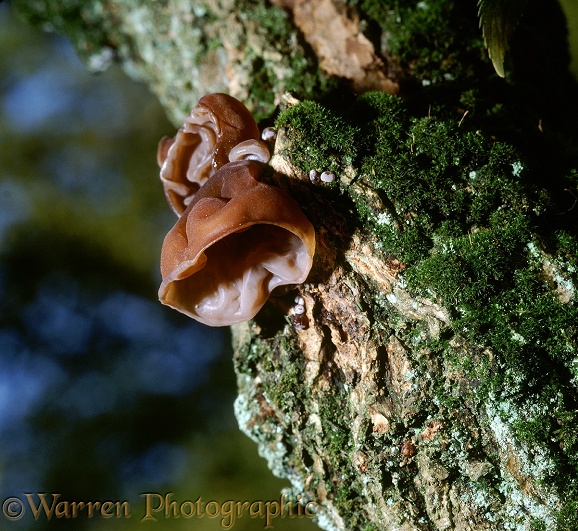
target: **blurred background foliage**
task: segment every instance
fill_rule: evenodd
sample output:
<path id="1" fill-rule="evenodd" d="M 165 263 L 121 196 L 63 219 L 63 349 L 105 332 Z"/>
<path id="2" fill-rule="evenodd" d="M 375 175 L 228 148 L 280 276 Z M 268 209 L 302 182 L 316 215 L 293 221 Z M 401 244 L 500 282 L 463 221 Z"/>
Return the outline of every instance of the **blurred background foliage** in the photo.
<path id="1" fill-rule="evenodd" d="M 571 58 L 570 70 L 577 81 L 578 79 L 578 0 L 560 0 L 560 4 L 566 16 L 567 22 L 569 43 Z"/>
<path id="2" fill-rule="evenodd" d="M 206 328 L 157 303 L 158 259 L 163 236 L 176 220 L 164 201 L 156 164 L 156 145 L 161 135 L 175 133 L 156 99 L 141 85 L 129 80 L 117 66 L 100 75 L 88 74 L 64 38 L 35 30 L 18 21 L 7 2 L 0 3 L 0 499 L 28 492 L 61 493 L 64 500 L 129 500 L 133 514 L 130 519 L 33 519 L 29 511 L 18 521 L 8 522 L 0 514 L 0 529 L 145 529 L 222 529 L 220 519 L 160 519 L 157 523 L 139 521 L 145 510 L 141 492 L 173 493 L 176 500 L 277 500 L 286 482 L 273 478 L 252 442 L 239 432 L 233 413 L 235 385 L 228 334 L 223 330 Z M 310 521 L 274 520 L 275 529 L 317 529 Z M 265 522 L 246 517 L 235 521 L 235 530 L 262 528 Z"/>

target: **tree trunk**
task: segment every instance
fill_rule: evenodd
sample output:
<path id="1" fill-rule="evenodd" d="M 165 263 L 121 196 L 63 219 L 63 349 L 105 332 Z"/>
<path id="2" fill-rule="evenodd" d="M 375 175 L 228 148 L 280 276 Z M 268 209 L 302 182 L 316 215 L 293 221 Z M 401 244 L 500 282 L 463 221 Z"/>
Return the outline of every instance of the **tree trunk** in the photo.
<path id="1" fill-rule="evenodd" d="M 577 285 L 576 195 L 578 146 L 572 122 L 576 114 L 573 82 L 565 77 L 565 47 L 556 40 L 560 11 L 554 3 L 539 11 L 531 5 L 511 44 L 508 80 L 497 79 L 484 52 L 474 5 L 447 1 L 413 2 L 314 0 L 224 0 L 184 1 L 105 0 L 19 0 L 14 4 L 31 22 L 47 24 L 69 35 L 89 67 L 98 70 L 117 58 L 131 75 L 147 81 L 177 125 L 205 92 L 227 91 L 243 101 L 267 125 L 279 109 L 273 179 L 300 203 L 317 231 L 315 266 L 306 284 L 272 299 L 253 321 L 232 327 L 239 389 L 235 410 L 241 429 L 254 439 L 274 474 L 291 480 L 294 496 L 317 507 L 317 523 L 324 529 L 444 530 L 569 529 L 578 528 Z M 332 171 L 335 182 L 310 179 L 309 171 Z M 297 298 L 303 298 L 304 314 L 294 313 Z M 522 54 L 532 53 L 531 69 Z"/>

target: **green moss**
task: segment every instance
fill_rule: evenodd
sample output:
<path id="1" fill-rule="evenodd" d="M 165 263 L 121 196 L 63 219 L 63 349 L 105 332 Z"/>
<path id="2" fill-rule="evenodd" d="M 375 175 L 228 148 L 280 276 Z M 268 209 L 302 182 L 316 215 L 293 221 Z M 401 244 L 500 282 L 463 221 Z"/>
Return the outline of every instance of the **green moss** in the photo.
<path id="1" fill-rule="evenodd" d="M 304 384 L 303 369 L 303 360 L 298 346 L 293 339 L 287 336 L 282 335 L 270 340 L 257 340 L 258 343 L 262 343 L 263 352 L 268 353 L 260 359 L 260 371 L 270 377 L 263 379 L 263 387 L 267 398 L 278 407 L 280 411 L 289 412 L 300 409 L 300 405 L 304 400 L 308 392 Z"/>
<path id="2" fill-rule="evenodd" d="M 321 420 L 324 438 L 327 442 L 327 459 L 326 466 L 332 470 L 331 476 L 342 478 L 336 485 L 326 485 L 336 507 L 340 510 L 340 514 L 348 515 L 347 528 L 356 529 L 367 521 L 362 510 L 360 500 L 361 486 L 355 483 L 356 473 L 351 462 L 351 453 L 354 446 L 352 436 L 352 417 L 344 407 L 347 402 L 347 394 L 337 386 L 334 393 L 324 395 L 319 401 L 320 407 L 319 415 Z"/>
<path id="3" fill-rule="evenodd" d="M 576 331 L 572 325 L 576 310 L 557 301 L 538 264 L 530 256 L 528 245 L 538 227 L 538 216 L 548 210 L 548 194 L 531 185 L 530 170 L 524 157 L 510 145 L 492 140 L 472 129 L 461 128 L 456 119 L 411 118 L 397 99 L 381 94 L 368 94 L 358 101 L 350 119 L 316 103 L 306 102 L 290 108 L 279 116 L 277 125 L 286 128 L 291 143 L 287 157 L 302 171 L 329 168 L 337 174 L 353 162 L 362 178 L 381 196 L 381 207 L 354 187 L 343 189 L 354 202 L 360 223 L 369 224 L 382 241 L 384 250 L 409 263 L 404 276 L 410 289 L 425 296 L 433 297 L 454 310 L 454 329 L 477 343 L 491 345 L 518 369 L 527 366 L 530 373 L 546 349 L 551 358 L 567 363 L 569 351 L 560 334 L 570 342 L 575 341 Z M 555 245 L 569 258 L 576 250 L 576 238 L 562 230 L 555 232 Z"/>
<path id="4" fill-rule="evenodd" d="M 554 432 L 554 436 L 561 446 L 566 454 L 569 456 L 569 460 L 573 467 L 578 468 L 578 410 L 566 410 L 562 409 L 557 412 L 557 428 Z"/>
<path id="5" fill-rule="evenodd" d="M 570 488 L 565 499 L 567 500 L 565 505 L 559 512 L 557 516 L 557 531 L 575 531 L 578 527 L 578 486 L 575 482 Z"/>
<path id="6" fill-rule="evenodd" d="M 499 143 L 492 143 L 474 131 L 460 131 L 456 122 L 442 121 L 427 118 L 416 119 L 402 131 L 380 127 L 378 121 L 373 125 L 380 130 L 374 154 L 366 158 L 362 167 L 364 173 L 375 176 L 376 186 L 384 191 L 394 204 L 398 213 L 407 215 L 412 212 L 426 213 L 441 219 L 460 219 L 471 224 L 487 222 L 489 214 L 499 207 L 510 207 L 518 209 L 524 205 L 523 188 L 519 182 L 511 178 L 516 157 L 511 148 Z"/>
<path id="7" fill-rule="evenodd" d="M 378 25 L 382 33 L 382 52 L 393 56 L 414 75 L 429 82 L 436 82 L 463 77 L 471 76 L 483 55 L 483 44 L 481 32 L 477 31 L 477 16 L 475 3 L 470 4 L 449 0 L 427 1 L 410 0 L 406 1 L 392 0 L 362 0 L 349 2 L 360 7 L 366 14 L 368 18 Z M 468 25 L 464 24 L 464 20 L 471 20 L 472 24 Z"/>
<path id="8" fill-rule="evenodd" d="M 471 320 L 471 313 L 476 311 L 481 301 L 488 301 L 503 286 L 511 285 L 512 280 L 511 276 L 517 262 L 524 253 L 528 235 L 528 221 L 523 215 L 509 214 L 498 210 L 491 218 L 488 227 L 474 233 L 451 238 L 443 238 L 439 231 L 434 231 L 438 243 L 430 255 L 409 269 L 406 275 L 410 288 L 425 294 L 435 294 L 445 301 L 451 302 L 456 311 L 463 312 L 467 321 Z"/>
<path id="9" fill-rule="evenodd" d="M 514 422 L 513 427 L 520 440 L 527 443 L 533 443 L 547 440 L 551 427 L 551 421 L 548 415 L 540 414 L 528 420 L 523 420 L 519 419 Z"/>
<path id="10" fill-rule="evenodd" d="M 256 31 L 262 34 L 265 39 L 275 44 L 275 58 L 257 49 L 252 49 L 248 42 L 247 56 L 252 59 L 252 72 L 248 99 L 245 103 L 251 108 L 257 121 L 270 117 L 275 109 L 275 99 L 284 92 L 289 92 L 299 99 L 317 99 L 337 87 L 337 81 L 329 78 L 320 70 L 316 61 L 311 54 L 307 54 L 286 11 L 263 0 L 244 0 L 238 2 L 238 12 L 240 17 L 255 25 Z"/>
<path id="11" fill-rule="evenodd" d="M 555 247 L 558 254 L 564 256 L 566 259 L 571 260 L 575 263 L 577 259 L 578 255 L 578 238 L 564 230 L 560 230 L 555 232 L 554 238 L 555 240 Z"/>
<path id="12" fill-rule="evenodd" d="M 467 124 L 443 113 L 425 117 L 413 116 L 398 99 L 387 95 L 371 93 L 359 98 L 348 113 L 340 113 L 308 101 L 284 111 L 278 120 L 291 141 L 286 155 L 301 171 L 329 168 L 338 175 L 351 163 L 358 174 L 352 184 L 345 179 L 338 192 L 352 201 L 360 227 L 369 228 L 380 241 L 385 255 L 393 255 L 407 264 L 402 276 L 410 292 L 436 301 L 451 312 L 452 332 L 468 342 L 468 355 L 462 355 L 445 339 L 433 340 L 427 345 L 452 378 L 431 382 L 437 408 L 449 412 L 459 410 L 466 398 L 469 404 L 483 408 L 487 400 L 511 399 L 521 411 L 531 412 L 514 422 L 515 437 L 549 456 L 553 467 L 543 476 L 565 491 L 575 474 L 578 461 L 578 425 L 568 384 L 561 383 L 570 370 L 578 378 L 574 360 L 578 338 L 578 308 L 557 298 L 555 278 L 545 273 L 542 253 L 536 251 L 542 242 L 557 256 L 552 265 L 576 280 L 578 244 L 571 227 L 560 228 L 552 193 L 539 173 L 544 167 L 536 153 L 526 153 L 510 144 L 492 138 L 477 130 L 475 120 Z M 444 452 L 448 463 L 468 457 L 462 443 Z M 328 431 L 329 444 L 335 443 L 336 464 L 347 438 L 333 441 Z M 429 374 L 425 357 L 422 365 L 414 359 L 414 369 Z M 411 329 L 397 332 L 411 344 Z M 378 301 L 373 301 L 374 315 L 379 315 Z M 332 417 L 330 409 L 321 416 Z M 338 428 L 348 434 L 347 425 Z M 542 179 L 543 187 L 534 185 Z M 558 223 L 551 228 L 552 218 Z"/>
<path id="13" fill-rule="evenodd" d="M 532 531 L 547 531 L 546 524 L 543 522 L 539 520 L 533 520 L 531 523 L 531 527 Z"/>
<path id="14" fill-rule="evenodd" d="M 357 490 L 352 486 L 350 478 L 344 478 L 342 482 L 338 485 L 334 501 L 335 506 L 344 514 L 348 515 L 346 521 L 347 529 L 363 529 L 367 525 L 367 518 L 361 509 L 362 504 Z"/>
<path id="15" fill-rule="evenodd" d="M 294 165 L 304 173 L 308 173 L 312 169 L 319 171 L 333 171 L 338 177 L 345 167 L 353 163 L 357 155 L 356 140 L 358 130 L 341 116 L 320 104 L 310 101 L 305 101 L 299 105 L 291 107 L 280 113 L 276 121 L 276 128 L 285 128 L 287 136 L 291 144 L 291 152 L 287 154 Z M 294 148 L 301 145 L 302 149 Z"/>
<path id="16" fill-rule="evenodd" d="M 308 418 L 309 414 L 304 409 L 310 398 L 310 391 L 304 383 L 303 358 L 294 337 L 281 333 L 270 339 L 254 337 L 252 341 L 244 344 L 236 360 L 238 372 L 244 372 L 254 377 L 258 371 L 261 381 L 260 387 L 267 399 L 284 417 L 282 422 L 289 423 L 296 422 L 298 418 Z M 319 416 L 326 446 L 323 448 L 324 466 L 332 471 L 331 476 L 342 478 L 336 484 L 326 483 L 325 488 L 336 506 L 343 510 L 343 515 L 350 515 L 349 521 L 354 523 L 352 528 L 360 528 L 357 523 L 365 525 L 367 521 L 361 508 L 360 498 L 361 486 L 355 483 L 356 474 L 352 467 L 350 456 L 353 446 L 351 429 L 352 419 L 342 405 L 347 402 L 347 394 L 339 382 L 335 382 L 333 391 L 316 397 L 316 401 L 319 405 Z M 292 474 L 304 473 L 303 481 L 310 472 L 303 470 L 303 459 L 293 451 L 283 456 L 284 465 L 292 470 Z M 314 447 L 319 436 L 315 427 L 304 427 L 301 433 L 303 438 L 302 448 Z M 270 432 L 266 429 L 262 437 L 266 442 L 270 436 Z"/>
<path id="17" fill-rule="evenodd" d="M 275 380 L 275 385 L 268 387 L 267 396 L 284 411 L 289 411 L 293 410 L 296 401 L 300 402 L 305 398 L 304 394 L 298 391 L 303 388 L 301 370 L 297 368 L 290 370 L 286 370 L 280 374 L 280 378 Z M 291 367 L 295 366 L 292 363 Z"/>

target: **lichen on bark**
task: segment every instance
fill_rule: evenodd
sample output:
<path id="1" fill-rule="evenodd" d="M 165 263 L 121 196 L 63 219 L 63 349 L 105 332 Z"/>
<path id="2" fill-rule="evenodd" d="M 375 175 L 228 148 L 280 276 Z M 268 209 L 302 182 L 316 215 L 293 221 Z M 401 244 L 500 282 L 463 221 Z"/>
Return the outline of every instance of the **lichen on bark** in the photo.
<path id="1" fill-rule="evenodd" d="M 306 103 L 283 110 L 276 123 L 282 132 L 273 164 L 286 175 L 318 231 L 317 263 L 307 283 L 297 289 L 307 308 L 308 329 L 295 329 L 290 318 L 294 293 L 275 302 L 251 324 L 234 328 L 240 389 L 237 412 L 242 428 L 259 443 L 261 452 L 310 499 L 320 503 L 320 524 L 327 529 L 431 529 L 517 529 L 542 524 L 552 530 L 573 489 L 570 471 L 577 447 L 560 431 L 575 432 L 573 399 L 576 377 L 576 253 L 577 240 L 551 222 L 555 208 L 548 190 L 532 184 L 532 171 L 515 147 L 488 137 L 456 116 L 411 117 L 398 99 L 375 92 L 361 98 L 341 116 L 318 104 Z M 331 168 L 339 177 L 339 183 L 303 192 L 309 169 Z M 312 149 L 308 139 L 321 127 L 327 128 Z M 348 139 L 355 151 L 336 150 Z M 543 433 L 533 435 L 537 422 Z"/>
<path id="2" fill-rule="evenodd" d="M 222 89 L 242 99 L 269 124 L 275 119 L 279 134 L 272 165 L 278 171 L 270 177 L 298 200 L 318 233 L 315 263 L 307 283 L 273 299 L 252 322 L 232 327 L 239 394 L 235 407 L 240 426 L 254 440 L 275 474 L 291 479 L 293 496 L 318 504 L 317 522 L 325 529 L 552 529 L 578 528 L 577 284 L 576 189 L 578 178 L 578 145 L 573 125 L 577 112 L 558 39 L 556 6 L 531 1 L 511 48 L 508 79 L 498 81 L 485 54 L 473 7 L 444 0 L 434 2 L 255 0 L 158 1 L 91 0 L 14 1 L 32 22 L 47 22 L 70 36 L 90 67 L 103 67 L 108 59 L 120 59 L 129 73 L 147 81 L 177 124 L 203 93 Z M 333 183 L 310 182 L 309 170 L 334 172 Z M 308 16 L 339 30 L 315 32 Z M 304 299 L 305 317 L 293 314 L 296 295 Z M 534 41 L 532 69 L 521 59 Z M 334 62 L 344 50 L 356 60 Z M 382 91 L 353 95 L 376 87 Z M 400 92 L 406 101 L 386 93 Z"/>
<path id="3" fill-rule="evenodd" d="M 317 59 L 306 51 L 307 45 L 300 37 L 285 11 L 262 0 L 160 0 L 152 2 L 125 0 L 63 0 L 56 2 L 49 0 L 16 1 L 17 8 L 26 19 L 47 29 L 63 32 L 70 37 L 81 57 L 89 68 L 96 71 L 104 69 L 115 61 L 120 61 L 129 75 L 146 82 L 159 98 L 176 126 L 203 95 L 212 92 L 227 92 L 245 102 L 260 120 L 272 114 L 284 91 L 291 90 L 301 97 L 311 97 L 334 84 L 317 66 Z"/>

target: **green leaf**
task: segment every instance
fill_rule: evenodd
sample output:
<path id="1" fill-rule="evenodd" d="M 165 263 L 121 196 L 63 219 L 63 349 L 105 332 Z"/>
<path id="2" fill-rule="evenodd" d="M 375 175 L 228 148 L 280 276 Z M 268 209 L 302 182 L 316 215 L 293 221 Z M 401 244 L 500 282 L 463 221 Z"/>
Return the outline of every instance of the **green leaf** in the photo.
<path id="1" fill-rule="evenodd" d="M 504 59 L 506 51 L 508 47 L 508 41 L 512 33 L 519 21 L 527 4 L 528 0 L 478 0 L 480 24 L 482 29 L 485 42 L 490 57 L 496 71 L 499 76 L 504 77 Z"/>

